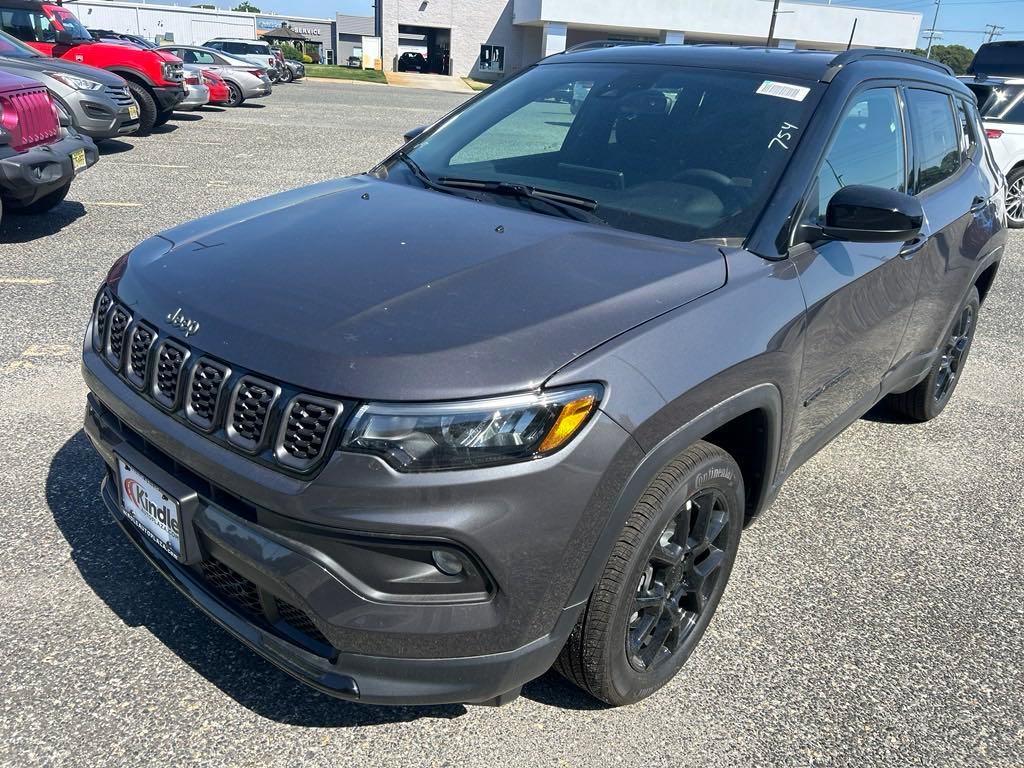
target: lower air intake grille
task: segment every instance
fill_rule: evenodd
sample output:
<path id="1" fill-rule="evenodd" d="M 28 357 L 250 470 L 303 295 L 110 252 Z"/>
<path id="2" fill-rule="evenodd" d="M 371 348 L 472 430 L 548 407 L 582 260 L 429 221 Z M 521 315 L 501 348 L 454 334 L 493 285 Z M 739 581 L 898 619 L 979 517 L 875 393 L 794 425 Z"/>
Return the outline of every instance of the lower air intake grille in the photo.
<path id="1" fill-rule="evenodd" d="M 186 412 L 189 419 L 203 429 L 210 429 L 214 426 L 220 394 L 228 374 L 228 369 L 207 359 L 200 359 L 192 372 L 190 383 Z"/>
<path id="2" fill-rule="evenodd" d="M 304 469 L 314 464 L 324 451 L 332 427 L 342 410 L 341 404 L 333 401 L 299 395 L 290 402 L 282 425 L 277 454 L 281 462 L 298 469 Z"/>
<path id="3" fill-rule="evenodd" d="M 121 363 L 124 349 L 125 334 L 132 317 L 128 312 L 117 305 L 110 315 L 110 326 L 107 344 L 107 359 L 115 366 L 119 367 Z"/>
<path id="4" fill-rule="evenodd" d="M 238 607 L 251 614 L 262 616 L 263 612 L 258 589 L 255 584 L 219 561 L 212 559 L 202 562 L 203 576 L 211 588 L 221 597 Z"/>
<path id="5" fill-rule="evenodd" d="M 279 599 L 275 599 L 278 612 L 280 619 L 317 642 L 329 646 L 330 642 L 317 627 L 308 614 L 296 607 Z"/>
<path id="6" fill-rule="evenodd" d="M 142 325 L 137 325 L 131 333 L 125 371 L 126 378 L 141 391 L 145 386 L 148 374 L 149 354 L 156 337 L 156 332 Z"/>

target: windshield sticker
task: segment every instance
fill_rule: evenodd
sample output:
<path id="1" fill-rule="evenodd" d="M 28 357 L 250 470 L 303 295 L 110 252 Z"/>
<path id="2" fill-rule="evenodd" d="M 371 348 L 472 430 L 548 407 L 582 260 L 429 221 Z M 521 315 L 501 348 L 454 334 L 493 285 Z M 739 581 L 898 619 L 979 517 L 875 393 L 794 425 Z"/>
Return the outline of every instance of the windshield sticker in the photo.
<path id="1" fill-rule="evenodd" d="M 769 144 L 769 148 L 776 145 L 781 146 L 784 150 L 788 150 L 795 131 L 799 130 L 798 127 L 787 122 L 783 122 L 779 132 L 772 139 Z"/>
<path id="2" fill-rule="evenodd" d="M 767 95 L 797 101 L 803 101 L 810 91 L 810 88 L 791 84 L 773 81 L 765 81 L 757 88 L 756 93 L 762 95 Z"/>

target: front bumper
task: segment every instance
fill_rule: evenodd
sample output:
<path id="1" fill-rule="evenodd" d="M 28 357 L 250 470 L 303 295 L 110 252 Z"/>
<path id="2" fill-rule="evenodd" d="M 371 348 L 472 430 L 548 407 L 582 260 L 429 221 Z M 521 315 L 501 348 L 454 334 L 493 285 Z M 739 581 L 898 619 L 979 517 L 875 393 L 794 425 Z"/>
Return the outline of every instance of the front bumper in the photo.
<path id="1" fill-rule="evenodd" d="M 186 93 L 183 84 L 171 86 L 155 86 L 151 88 L 158 111 L 162 112 L 173 109 L 186 98 Z"/>
<path id="2" fill-rule="evenodd" d="M 189 85 L 185 97 L 175 108 L 176 110 L 185 111 L 193 110 L 209 103 L 210 99 L 210 89 L 205 85 Z"/>
<path id="3" fill-rule="evenodd" d="M 84 151 L 88 168 L 95 164 L 99 157 L 96 146 L 90 138 L 65 131 L 64 136 L 60 141 L 3 157 L 3 153 L 11 150 L 0 145 L 0 191 L 6 197 L 27 205 L 68 183 L 75 175 L 71 154 L 79 150 Z"/>
<path id="4" fill-rule="evenodd" d="M 133 119 L 130 106 L 119 104 L 103 92 L 76 91 L 67 100 L 67 107 L 73 117 L 75 127 L 77 131 L 93 139 L 105 139 L 130 134 L 137 131 L 139 123 L 138 114 Z"/>
<path id="5" fill-rule="evenodd" d="M 582 602 L 567 604 L 607 514 L 608 480 L 634 466 L 637 448 L 624 430 L 600 413 L 572 447 L 540 461 L 467 472 L 400 475 L 375 458 L 337 452 L 315 479 L 292 478 L 260 465 L 199 435 L 139 397 L 87 345 L 83 373 L 91 392 L 85 430 L 111 470 L 103 487 L 106 503 L 131 539 L 169 580 L 235 636 L 295 677 L 331 695 L 372 703 L 427 704 L 497 700 L 550 668 L 574 624 Z M 186 563 L 177 562 L 142 536 L 120 511 L 115 492 L 117 454 L 174 496 L 185 499 Z M 410 592 L 389 577 L 404 567 L 388 547 L 439 545 L 464 551 L 486 576 L 485 592 L 454 596 Z M 251 593 L 261 608 L 254 611 L 231 600 L 209 576 L 211 568 Z"/>

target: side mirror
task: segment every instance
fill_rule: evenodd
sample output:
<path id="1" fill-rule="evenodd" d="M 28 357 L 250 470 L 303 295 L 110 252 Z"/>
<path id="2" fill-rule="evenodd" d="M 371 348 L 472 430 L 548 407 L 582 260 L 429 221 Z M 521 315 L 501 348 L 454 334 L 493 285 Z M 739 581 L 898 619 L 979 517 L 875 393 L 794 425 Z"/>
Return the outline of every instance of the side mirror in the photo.
<path id="1" fill-rule="evenodd" d="M 420 126 L 407 131 L 403 136 L 404 140 L 407 142 L 411 141 L 416 138 L 426 130 L 427 126 Z"/>
<path id="2" fill-rule="evenodd" d="M 878 243 L 889 242 L 906 242 L 915 238 L 919 233 L 924 221 L 924 214 L 920 202 L 915 198 L 904 193 L 871 186 L 853 185 L 839 189 L 828 202 L 824 225 L 821 229 L 823 235 L 831 239 L 852 242 Z"/>
<path id="3" fill-rule="evenodd" d="M 61 30 L 55 30 L 55 43 L 62 45 L 73 45 L 74 39 L 71 33 L 63 29 Z"/>

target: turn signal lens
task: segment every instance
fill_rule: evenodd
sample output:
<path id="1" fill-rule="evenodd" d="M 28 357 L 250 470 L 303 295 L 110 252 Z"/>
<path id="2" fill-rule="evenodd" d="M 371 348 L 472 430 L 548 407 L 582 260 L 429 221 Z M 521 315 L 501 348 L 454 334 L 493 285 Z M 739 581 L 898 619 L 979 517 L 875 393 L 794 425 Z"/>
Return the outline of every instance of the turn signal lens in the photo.
<path id="1" fill-rule="evenodd" d="M 563 407 L 554 424 L 538 448 L 538 453 L 547 453 L 560 447 L 574 435 L 586 420 L 594 408 L 596 400 L 593 394 L 572 401 Z"/>

